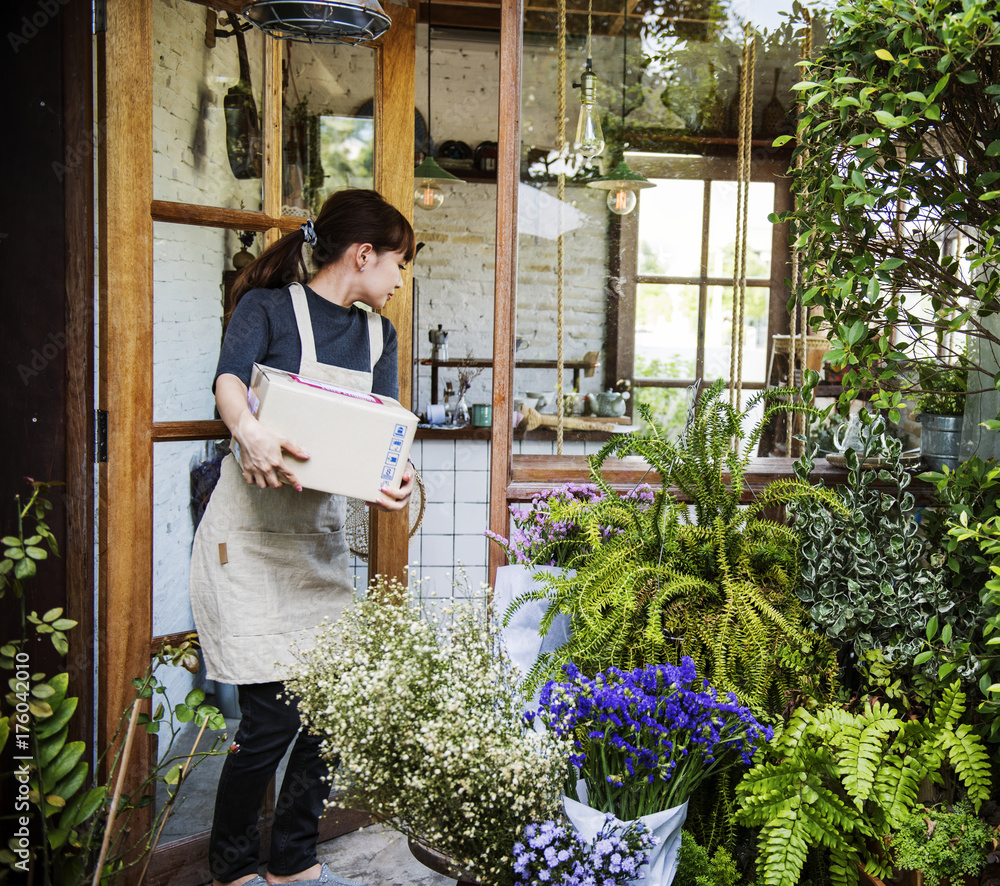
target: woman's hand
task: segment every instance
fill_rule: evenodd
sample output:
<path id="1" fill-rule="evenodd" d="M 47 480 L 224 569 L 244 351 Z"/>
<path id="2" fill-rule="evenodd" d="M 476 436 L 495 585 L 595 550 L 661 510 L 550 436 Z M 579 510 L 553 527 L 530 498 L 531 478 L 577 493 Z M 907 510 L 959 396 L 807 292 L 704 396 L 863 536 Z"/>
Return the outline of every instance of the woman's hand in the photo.
<path id="1" fill-rule="evenodd" d="M 397 489 L 382 488 L 376 501 L 369 503 L 380 510 L 387 511 L 396 511 L 401 510 L 408 505 L 415 483 L 415 469 L 409 461 L 402 477 L 401 486 Z"/>
<path id="2" fill-rule="evenodd" d="M 292 486 L 300 492 L 302 488 L 295 474 L 286 467 L 282 455 L 283 450 L 302 460 L 309 458 L 309 454 L 299 446 L 263 427 L 250 412 L 247 405 L 247 387 L 236 375 L 222 374 L 216 380 L 216 400 L 220 415 L 240 447 L 242 473 L 246 483 L 263 488 L 278 488 L 284 484 Z"/>
<path id="3" fill-rule="evenodd" d="M 283 458 L 283 450 L 302 460 L 309 458 L 309 453 L 297 445 L 264 427 L 247 411 L 241 418 L 234 434 L 240 446 L 241 467 L 245 481 L 260 488 L 277 488 L 287 484 L 301 492 L 302 487 L 295 474 L 287 468 Z"/>

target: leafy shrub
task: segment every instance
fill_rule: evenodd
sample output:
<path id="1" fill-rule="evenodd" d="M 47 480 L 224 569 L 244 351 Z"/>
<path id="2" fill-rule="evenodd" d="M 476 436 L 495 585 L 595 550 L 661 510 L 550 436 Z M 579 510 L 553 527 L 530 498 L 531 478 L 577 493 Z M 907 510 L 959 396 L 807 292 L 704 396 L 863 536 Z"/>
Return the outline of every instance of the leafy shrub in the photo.
<path id="1" fill-rule="evenodd" d="M 925 886 L 939 886 L 943 881 L 954 880 L 964 876 L 977 877 L 986 864 L 986 846 L 997 833 L 974 814 L 971 804 L 966 801 L 956 805 L 952 811 L 919 807 L 902 821 L 892 836 L 891 849 L 896 866 L 903 869 L 922 871 Z"/>
<path id="2" fill-rule="evenodd" d="M 881 849 L 885 837 L 905 823 L 917 803 L 917 792 L 924 777 L 940 783 L 946 772 L 961 784 L 974 810 L 991 797 L 990 765 L 981 741 L 961 719 L 965 711 L 965 697 L 956 682 L 946 689 L 932 714 L 922 719 L 900 719 L 889 706 L 872 700 L 857 715 L 837 706 L 797 710 L 771 748 L 771 760 L 758 762 L 736 788 L 741 807 L 738 818 L 743 824 L 760 827 L 758 866 L 764 886 L 783 886 L 797 882 L 810 847 L 822 847 L 829 852 L 831 881 L 837 886 L 857 883 L 856 864 L 863 864 L 868 872 L 884 878 L 891 871 L 891 859 Z"/>
<path id="3" fill-rule="evenodd" d="M 885 427 L 882 417 L 874 416 L 860 453 L 848 448 L 844 456 L 847 468 L 846 482 L 835 490 L 845 507 L 835 510 L 804 499 L 789 507 L 790 523 L 802 536 L 800 579 L 797 592 L 817 629 L 838 647 L 850 647 L 859 656 L 876 650 L 892 662 L 912 660 L 922 649 L 925 627 L 932 616 L 951 607 L 938 570 L 923 564 L 923 546 L 914 517 L 915 501 L 908 487 L 912 479 L 900 462 L 902 442 L 891 438 L 876 444 Z M 794 463 L 795 476 L 808 483 L 815 463 L 807 451 Z M 878 470 L 866 469 L 863 462 L 880 446 Z"/>

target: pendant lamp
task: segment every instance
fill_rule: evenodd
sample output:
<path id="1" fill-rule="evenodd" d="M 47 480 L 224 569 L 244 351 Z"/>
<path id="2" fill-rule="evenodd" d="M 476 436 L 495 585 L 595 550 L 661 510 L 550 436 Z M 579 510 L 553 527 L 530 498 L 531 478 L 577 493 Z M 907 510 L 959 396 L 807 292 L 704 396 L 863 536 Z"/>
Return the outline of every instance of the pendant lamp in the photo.
<path id="1" fill-rule="evenodd" d="M 600 112 L 596 102 L 596 93 L 597 77 L 593 70 L 592 61 L 592 0 L 588 1 L 587 33 L 587 56 L 584 70 L 581 75 L 580 82 L 573 85 L 581 90 L 581 104 L 574 143 L 574 150 L 587 159 L 591 159 L 601 153 L 606 145 L 600 121 Z"/>
<path id="2" fill-rule="evenodd" d="M 638 190 L 655 187 L 653 183 L 632 169 L 624 158 L 607 174 L 587 183 L 588 187 L 607 190 L 607 206 L 615 214 L 621 216 L 627 215 L 635 208 Z M 627 75 L 627 20 L 628 8 L 627 1 L 623 9 L 623 52 L 621 130 L 624 149 L 625 114 Z"/>
<path id="3" fill-rule="evenodd" d="M 392 22 L 377 0 L 254 0 L 243 5 L 242 14 L 272 38 L 307 42 L 352 44 L 377 39 L 389 29 Z"/>
<path id="4" fill-rule="evenodd" d="M 446 196 L 438 185 L 450 181 L 463 181 L 445 170 L 431 157 L 431 145 L 430 132 L 432 124 L 431 101 L 431 2 L 428 0 L 427 7 L 428 16 L 427 27 L 427 124 L 423 148 L 424 158 L 414 171 L 414 178 L 417 183 L 414 193 L 414 203 L 417 208 L 427 211 L 436 210 L 443 202 Z"/>

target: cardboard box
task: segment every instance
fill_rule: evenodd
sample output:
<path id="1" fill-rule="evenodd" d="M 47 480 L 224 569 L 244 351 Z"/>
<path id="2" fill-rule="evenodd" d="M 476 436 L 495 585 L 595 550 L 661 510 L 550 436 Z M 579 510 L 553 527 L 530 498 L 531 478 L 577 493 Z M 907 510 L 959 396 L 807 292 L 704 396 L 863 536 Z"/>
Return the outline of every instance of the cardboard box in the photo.
<path id="1" fill-rule="evenodd" d="M 381 487 L 398 488 L 401 484 L 419 418 L 392 398 L 343 388 L 255 363 L 247 396 L 250 410 L 264 426 L 304 448 L 311 456 L 304 461 L 285 454 L 286 466 L 295 473 L 304 487 L 370 501 L 375 500 Z"/>

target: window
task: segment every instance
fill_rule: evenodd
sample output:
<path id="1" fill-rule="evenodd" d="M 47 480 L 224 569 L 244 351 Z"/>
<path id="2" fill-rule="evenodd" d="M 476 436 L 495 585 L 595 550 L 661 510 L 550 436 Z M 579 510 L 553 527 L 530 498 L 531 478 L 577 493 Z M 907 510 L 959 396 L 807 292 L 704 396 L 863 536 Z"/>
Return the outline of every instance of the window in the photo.
<path id="1" fill-rule="evenodd" d="M 646 403 L 669 429 L 678 429 L 684 418 L 685 390 L 698 378 L 707 383 L 721 377 L 730 382 L 733 335 L 733 272 L 736 241 L 737 194 L 735 160 L 685 155 L 631 154 L 628 161 L 657 185 L 642 192 L 634 222 L 623 222 L 619 255 L 622 292 L 617 318 L 618 340 L 615 381 L 632 385 L 637 403 Z M 767 217 L 788 201 L 787 188 L 780 176 L 786 165 L 783 160 L 754 164 L 749 192 L 741 386 L 756 390 L 767 385 L 769 336 L 786 329 L 772 329 L 772 319 L 784 317 L 787 245 Z"/>

